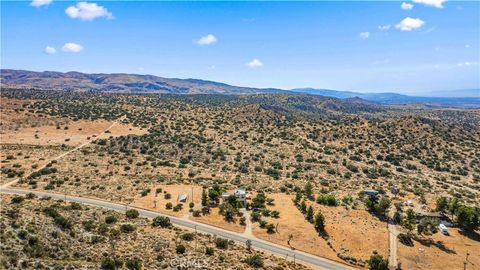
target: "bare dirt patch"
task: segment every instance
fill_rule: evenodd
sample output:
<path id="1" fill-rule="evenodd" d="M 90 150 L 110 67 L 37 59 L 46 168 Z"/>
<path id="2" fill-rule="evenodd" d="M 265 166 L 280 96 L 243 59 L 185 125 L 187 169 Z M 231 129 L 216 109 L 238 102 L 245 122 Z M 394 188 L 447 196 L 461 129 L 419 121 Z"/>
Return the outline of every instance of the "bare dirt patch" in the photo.
<path id="1" fill-rule="evenodd" d="M 170 215 L 181 217 L 185 216 L 189 214 L 189 203 L 192 202 L 192 190 L 193 192 L 193 202 L 197 207 L 201 204 L 202 186 L 186 185 L 156 185 L 151 190 L 146 196 L 140 196 L 134 199 L 132 205 Z M 167 203 L 171 203 L 174 206 L 180 203 L 180 204 L 184 205 L 180 211 L 167 210 L 165 206 Z M 187 198 L 186 202 L 179 202 L 178 199 L 182 194 L 186 194 Z M 170 199 L 166 199 L 165 194 L 170 194 Z M 156 190 L 161 188 L 161 192 L 157 194 Z"/>
<path id="2" fill-rule="evenodd" d="M 275 205 L 267 208 L 272 210 L 276 210 L 280 212 L 280 219 L 268 218 L 268 222 L 277 225 L 277 233 L 269 234 L 256 223 L 254 224 L 253 229 L 254 235 L 262 239 L 286 246 L 291 235 L 290 245 L 296 249 L 316 255 L 343 262 L 337 255 L 337 253 L 355 257 L 358 260 L 367 261 L 374 250 L 378 251 L 383 257 L 388 257 L 388 232 L 386 224 L 381 222 L 363 210 L 346 209 L 343 207 L 324 207 L 316 204 L 312 204 L 315 210 L 321 209 L 325 217 L 326 223 L 325 227 L 329 237 L 328 241 L 322 238 L 314 228 L 313 224 L 306 221 L 302 213 L 297 209 L 292 201 L 292 196 L 285 194 L 278 193 L 267 195 L 275 199 Z M 329 242 L 332 247 L 329 247 Z"/>
<path id="3" fill-rule="evenodd" d="M 420 241 L 414 240 L 414 246 L 411 247 L 398 243 L 398 253 L 399 261 L 403 269 L 464 269 L 464 262 L 466 262 L 466 269 L 480 269 L 480 258 L 479 254 L 480 246 L 480 242 L 469 238 L 461 234 L 457 229 L 449 228 L 449 237 L 439 233 L 435 234 L 430 237 Z M 470 254 L 466 260 L 468 252 Z"/>
<path id="4" fill-rule="evenodd" d="M 210 214 L 204 216 L 196 217 L 190 217 L 190 219 L 203 223 L 224 229 L 240 233 L 243 233 L 245 230 L 245 226 L 240 225 L 237 217 L 235 222 L 227 222 L 224 217 L 224 216 L 219 213 L 219 208 L 211 208 L 210 213 Z"/>
<path id="5" fill-rule="evenodd" d="M 148 131 L 140 129 L 140 128 L 118 123 L 110 128 L 109 127 L 114 123 L 110 121 L 93 121 L 81 120 L 77 121 L 70 121 L 66 123 L 55 125 L 49 125 L 34 127 L 20 128 L 16 130 L 10 130 L 1 135 L 1 144 L 21 144 L 44 145 L 59 145 L 63 144 L 71 146 L 76 146 L 88 140 L 94 140 L 96 135 L 101 133 L 108 128 L 108 132 L 104 133 L 100 138 L 107 138 L 130 134 L 134 134 L 139 135 L 144 134 Z"/>

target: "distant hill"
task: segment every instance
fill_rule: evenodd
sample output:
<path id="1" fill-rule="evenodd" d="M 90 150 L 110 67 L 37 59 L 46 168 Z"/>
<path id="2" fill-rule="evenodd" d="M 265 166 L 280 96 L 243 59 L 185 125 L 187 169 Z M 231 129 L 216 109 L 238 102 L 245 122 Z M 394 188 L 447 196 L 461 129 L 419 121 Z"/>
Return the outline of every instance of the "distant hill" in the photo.
<path id="1" fill-rule="evenodd" d="M 385 104 L 399 104 L 420 103 L 432 106 L 451 107 L 457 107 L 480 108 L 480 98 L 479 94 L 474 94 L 479 91 L 474 89 L 470 90 L 459 91 L 462 93 L 461 97 L 449 96 L 445 95 L 440 97 L 428 96 L 412 96 L 394 93 L 385 92 L 383 93 L 363 93 L 348 91 L 341 91 L 325 89 L 303 88 L 291 89 L 292 92 L 326 96 L 344 99 L 351 98 L 358 98 L 369 101 Z M 471 93 L 470 97 L 464 96 Z"/>
<path id="2" fill-rule="evenodd" d="M 269 88 L 257 88 L 233 86 L 228 84 L 211 81 L 195 79 L 188 79 L 166 78 L 150 75 L 127 74 L 123 73 L 109 74 L 100 73 L 94 74 L 89 74 L 77 72 L 66 72 L 66 73 L 50 71 L 38 72 L 22 70 L 2 69 L 0 73 L 0 80 L 2 87 L 29 88 L 48 90 L 62 90 L 108 92 L 133 93 L 158 93 L 181 94 L 211 94 L 234 95 L 293 93 L 301 93 L 346 99 L 352 99 L 357 103 L 366 101 L 384 104 L 398 104 L 421 103 L 429 106 L 452 107 L 480 108 L 480 98 L 478 89 L 474 89 L 438 92 L 441 97 L 428 96 L 420 97 L 387 92 L 383 93 L 362 93 L 350 91 L 342 91 L 325 89 L 303 88 L 288 90 Z M 454 96 L 456 91 L 458 95 Z"/>
<path id="3" fill-rule="evenodd" d="M 437 91 L 433 92 L 423 93 L 422 96 L 431 97 L 469 97 L 480 98 L 480 89 L 458 89 L 456 90 Z"/>
<path id="4" fill-rule="evenodd" d="M 243 87 L 239 87 L 217 82 L 193 79 L 184 79 L 166 78 L 150 75 L 125 74 L 121 73 L 115 74 L 88 74 L 77 72 L 69 72 L 65 73 L 49 71 L 39 72 L 21 70 L 1 69 L 1 82 L 4 87 L 37 88 L 35 89 L 54 90 L 92 91 L 108 92 L 120 92 L 129 93 L 152 92 L 178 94 L 231 94 L 235 95 L 246 94 L 271 93 L 287 93 L 288 91 L 277 89 L 264 89 Z"/>

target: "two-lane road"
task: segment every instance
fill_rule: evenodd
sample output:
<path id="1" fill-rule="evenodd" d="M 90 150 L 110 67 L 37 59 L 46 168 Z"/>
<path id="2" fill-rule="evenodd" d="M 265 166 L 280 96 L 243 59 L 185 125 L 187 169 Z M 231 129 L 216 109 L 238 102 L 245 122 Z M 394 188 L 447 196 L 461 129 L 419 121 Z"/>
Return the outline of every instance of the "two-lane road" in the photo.
<path id="1" fill-rule="evenodd" d="M 316 268 L 324 269 L 341 270 L 353 269 L 352 267 L 327 259 L 319 257 L 299 251 L 294 250 L 246 235 L 221 229 L 219 228 L 196 222 L 191 220 L 168 216 L 173 224 L 182 227 L 200 232 L 218 236 L 232 240 L 238 243 L 245 244 L 247 240 L 250 240 L 253 247 L 269 252 L 282 257 L 291 259 L 295 258 L 296 261 L 300 261 Z M 57 200 L 66 200 L 71 202 L 75 202 L 120 212 L 125 212 L 127 205 L 115 203 L 97 199 L 80 197 L 37 191 L 25 190 L 3 187 L 0 191 L 2 193 L 25 195 L 31 192 L 42 197 L 50 197 Z M 128 209 L 136 209 L 142 218 L 143 217 L 152 219 L 162 214 L 135 207 L 128 206 Z"/>

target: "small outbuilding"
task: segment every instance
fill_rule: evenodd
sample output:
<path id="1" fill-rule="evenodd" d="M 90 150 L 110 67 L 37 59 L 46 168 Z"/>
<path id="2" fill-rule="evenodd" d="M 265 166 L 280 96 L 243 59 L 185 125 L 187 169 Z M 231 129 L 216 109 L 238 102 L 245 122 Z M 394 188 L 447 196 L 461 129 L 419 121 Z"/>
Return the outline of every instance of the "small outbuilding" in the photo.
<path id="1" fill-rule="evenodd" d="M 184 203 L 187 202 L 188 196 L 187 194 L 180 194 L 178 197 L 178 202 Z"/>
<path id="2" fill-rule="evenodd" d="M 362 192 L 366 195 L 371 196 L 376 196 L 380 193 L 376 190 L 370 189 L 366 189 Z"/>

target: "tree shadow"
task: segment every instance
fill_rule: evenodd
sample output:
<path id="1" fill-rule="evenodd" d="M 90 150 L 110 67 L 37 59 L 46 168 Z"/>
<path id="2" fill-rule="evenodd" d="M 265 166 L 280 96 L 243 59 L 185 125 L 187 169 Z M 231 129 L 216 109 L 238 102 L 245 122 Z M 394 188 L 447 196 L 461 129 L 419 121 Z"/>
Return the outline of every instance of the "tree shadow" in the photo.
<path id="1" fill-rule="evenodd" d="M 459 234 L 468 238 L 472 240 L 480 242 L 480 234 L 478 232 L 474 231 L 469 231 L 459 230 Z"/>
<path id="2" fill-rule="evenodd" d="M 414 240 L 423 245 L 428 247 L 433 246 L 434 246 L 443 251 L 449 254 L 456 254 L 456 251 L 449 248 L 445 246 L 445 244 L 441 241 L 435 241 L 429 238 L 430 239 L 415 237 Z"/>

